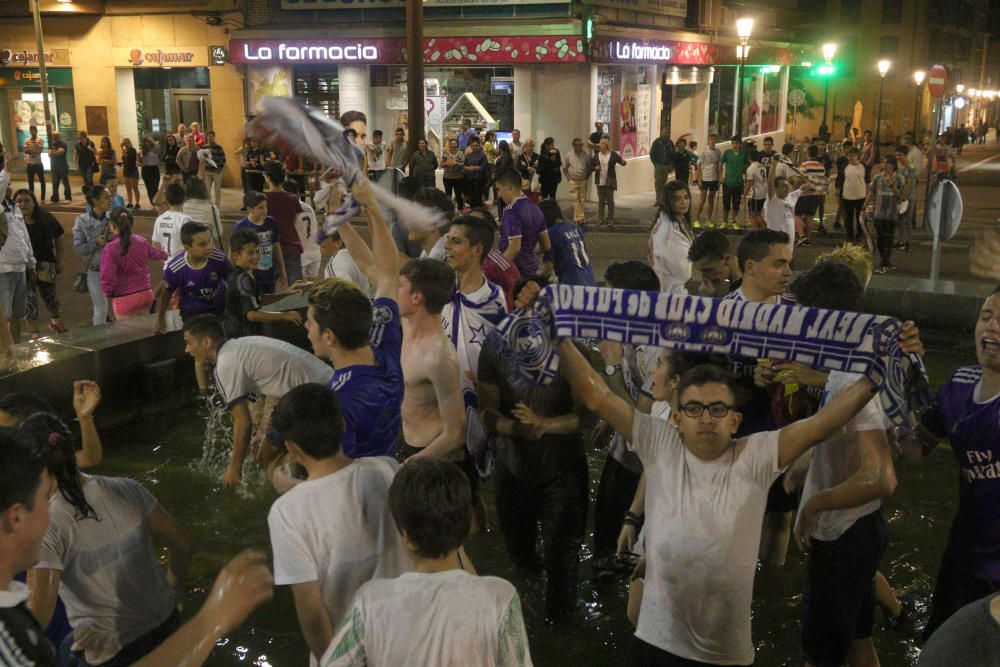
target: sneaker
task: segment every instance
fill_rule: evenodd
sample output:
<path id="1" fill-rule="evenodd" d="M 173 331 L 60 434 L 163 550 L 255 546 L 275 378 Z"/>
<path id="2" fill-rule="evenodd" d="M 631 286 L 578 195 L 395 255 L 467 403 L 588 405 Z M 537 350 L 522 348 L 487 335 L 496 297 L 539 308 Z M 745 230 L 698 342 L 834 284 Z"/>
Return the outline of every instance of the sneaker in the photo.
<path id="1" fill-rule="evenodd" d="M 742 233 L 743 229 L 743 227 L 737 222 L 733 222 L 731 228 L 735 231 L 741 233 Z"/>
<path id="2" fill-rule="evenodd" d="M 710 219 L 704 222 L 704 227 L 707 229 L 714 229 L 716 226 L 714 222 Z"/>
<path id="3" fill-rule="evenodd" d="M 893 248 L 896 249 L 901 249 L 905 246 L 904 242 L 900 241 L 893 243 Z"/>
<path id="4" fill-rule="evenodd" d="M 695 229 L 701 229 L 702 226 L 700 221 L 696 219 L 692 223 L 692 228 Z"/>
<path id="5" fill-rule="evenodd" d="M 817 228 L 817 233 L 822 235 L 824 236 L 828 235 L 828 231 L 821 225 Z"/>
<path id="6" fill-rule="evenodd" d="M 888 273 L 896 270 L 897 267 L 896 267 L 890 263 L 884 265 L 884 267 Z"/>
<path id="7" fill-rule="evenodd" d="M 796 239 L 795 244 L 797 246 L 804 246 L 811 245 L 810 240 L 804 236 L 800 236 Z"/>
<path id="8" fill-rule="evenodd" d="M 68 327 L 65 326 L 60 319 L 54 318 L 50 320 L 49 327 L 54 333 L 60 334 L 68 332 Z"/>
<path id="9" fill-rule="evenodd" d="M 903 248 L 904 253 L 911 253 L 914 251 L 913 250 L 910 244 L 906 243 Z"/>
<path id="10" fill-rule="evenodd" d="M 50 203 L 57 204 L 60 200 L 56 197 L 54 197 L 50 199 Z"/>

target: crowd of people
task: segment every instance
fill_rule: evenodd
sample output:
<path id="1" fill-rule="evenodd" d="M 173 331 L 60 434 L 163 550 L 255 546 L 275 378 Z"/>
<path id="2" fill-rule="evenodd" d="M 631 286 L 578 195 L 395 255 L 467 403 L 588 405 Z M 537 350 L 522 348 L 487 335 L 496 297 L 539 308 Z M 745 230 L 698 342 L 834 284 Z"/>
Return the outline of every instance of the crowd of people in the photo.
<path id="1" fill-rule="evenodd" d="M 369 243 L 347 222 L 319 244 L 317 219 L 338 208 L 347 189 L 334 181 L 314 211 L 288 163 L 247 141 L 243 217 L 225 238 L 198 167 L 164 183 L 162 208 L 149 240 L 133 233 L 134 214 L 100 183 L 87 189 L 88 210 L 73 225 L 73 250 L 86 263 L 77 288 L 91 293 L 94 324 L 155 310 L 160 330 L 176 314 L 200 389 L 218 394 L 232 418 L 232 450 L 220 480 L 225 488 L 242 484 L 248 467 L 260 465 L 278 495 L 268 514 L 273 580 L 261 554 L 241 554 L 223 570 L 203 608 L 183 625 L 173 590 L 189 568 L 192 544 L 185 529 L 135 481 L 84 473 L 104 456 L 93 420 L 101 389 L 84 380 L 73 384 L 78 439 L 37 395 L 0 397 L 0 657 L 10 665 L 201 664 L 216 641 L 269 596 L 272 585 L 290 586 L 310 665 L 531 665 L 531 654 L 517 590 L 503 579 L 479 575 L 462 544 L 490 526 L 481 488 L 493 483 L 496 523 L 512 564 L 542 579 L 545 619 L 554 625 L 578 612 L 577 587 L 589 505 L 588 441 L 607 448 L 594 508 L 593 569 L 598 576 L 629 576 L 630 639 L 626 665 L 749 665 L 755 661 L 750 612 L 756 571 L 782 568 L 792 536 L 808 554 L 800 608 L 801 656 L 809 665 L 879 665 L 873 630 L 876 606 L 897 622 L 911 613 L 878 569 L 890 536 L 881 505 L 895 490 L 894 447 L 917 460 L 947 437 L 961 470 L 959 506 L 937 578 L 920 665 L 989 664 L 1000 652 L 1000 526 L 997 513 L 1000 400 L 1000 290 L 986 297 L 974 328 L 978 364 L 957 369 L 907 434 L 891 425 L 873 382 L 858 373 L 822 370 L 784 360 L 731 358 L 602 340 L 596 365 L 580 340 L 556 342 L 558 369 L 550 383 L 525 387 L 495 332 L 529 313 L 544 285 L 597 286 L 587 249 L 583 201 L 592 177 L 600 195 L 599 222 L 613 223 L 615 182 L 626 165 L 600 124 L 562 159 L 552 140 L 499 142 L 479 138 L 467 122 L 443 152 L 445 190 L 435 188 L 425 142 L 408 156 L 402 130 L 383 152 L 377 131 L 369 144 L 365 116 L 350 111 L 340 120 L 365 157 L 371 178 L 406 165 L 396 193 L 442 214 L 439 228 L 417 230 L 386 220 L 367 179 L 348 188 L 366 218 Z M 887 271 L 896 227 L 917 177 L 905 145 L 876 163 L 871 143 L 847 148 L 836 183 L 849 243 L 824 254 L 792 281 L 795 245 L 807 242 L 831 173 L 817 141 L 796 166 L 791 147 L 758 149 L 735 136 L 727 152 L 661 136 L 653 145 L 657 209 L 648 258 L 614 262 L 603 275 L 607 287 L 686 296 L 697 271 L 697 294 L 733 302 L 794 305 L 859 313 L 875 267 L 861 217 L 872 216 L 880 270 Z M 47 223 L 29 189 L 18 193 L 0 259 L 59 263 L 63 252 L 53 229 L 48 238 L 54 260 L 42 260 L 24 228 Z M 724 226 L 733 226 L 746 198 L 751 229 L 736 244 L 711 221 L 721 181 Z M 307 293 L 306 313 L 264 311 L 262 296 L 297 289 Z M 274 322 L 305 326 L 311 351 L 271 336 Z M 923 355 L 919 330 L 907 321 L 898 336 L 904 353 Z M 554 195 L 565 175 L 575 206 L 563 212 Z M 148 268 L 164 261 L 163 281 L 154 289 Z M 38 291 L 55 319 L 59 301 Z M 166 569 L 156 562 L 154 546 L 167 549 Z M 690 183 L 703 194 L 696 214 Z"/>

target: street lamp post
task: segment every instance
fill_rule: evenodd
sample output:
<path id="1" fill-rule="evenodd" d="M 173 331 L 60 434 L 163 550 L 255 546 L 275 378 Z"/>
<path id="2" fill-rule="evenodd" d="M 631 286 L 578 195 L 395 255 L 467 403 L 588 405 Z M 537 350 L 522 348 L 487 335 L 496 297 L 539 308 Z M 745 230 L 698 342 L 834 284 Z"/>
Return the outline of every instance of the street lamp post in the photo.
<path id="1" fill-rule="evenodd" d="M 47 75 L 44 53 L 43 36 L 39 5 L 39 0 L 32 0 L 31 5 L 36 36 L 38 55 L 39 75 L 43 101 L 43 111 L 45 119 L 46 142 L 51 142 L 52 130 L 50 104 L 48 92 Z"/>
<path id="2" fill-rule="evenodd" d="M 919 125 L 920 104 L 922 96 L 922 85 L 925 78 L 926 74 L 923 70 L 918 70 L 913 73 L 913 78 L 916 85 L 914 122 L 913 131 L 914 145 L 919 145 L 918 131 Z"/>
<path id="3" fill-rule="evenodd" d="M 827 71 L 824 80 L 824 100 L 823 121 L 820 130 L 820 136 L 825 140 L 829 141 L 828 116 L 829 87 L 832 71 Z M 822 53 L 828 69 L 829 70 L 838 47 L 837 43 L 827 43 L 822 46 Z"/>
<path id="4" fill-rule="evenodd" d="M 891 61 L 884 59 L 877 62 L 878 69 L 880 76 L 880 85 L 879 98 L 876 121 L 875 146 L 875 162 L 880 163 L 880 133 L 885 77 L 891 65 Z"/>
<path id="5" fill-rule="evenodd" d="M 736 111 L 734 133 L 742 136 L 742 94 L 743 72 L 745 61 L 747 57 L 749 49 L 748 42 L 752 32 L 754 20 L 751 18 L 742 18 L 737 20 L 737 33 L 740 44 L 737 50 L 738 59 L 736 105 Z"/>

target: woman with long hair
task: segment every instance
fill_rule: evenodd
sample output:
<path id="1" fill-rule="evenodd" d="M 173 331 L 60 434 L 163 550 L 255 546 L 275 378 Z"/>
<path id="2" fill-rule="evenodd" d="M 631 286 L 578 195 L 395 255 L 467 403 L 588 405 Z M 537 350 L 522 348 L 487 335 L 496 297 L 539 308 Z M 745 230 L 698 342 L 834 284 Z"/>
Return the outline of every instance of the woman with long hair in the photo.
<path id="1" fill-rule="evenodd" d="M 665 185 L 659 213 L 651 232 L 650 243 L 650 263 L 660 280 L 662 292 L 681 294 L 687 294 L 685 285 L 691 279 L 692 269 L 688 254 L 694 235 L 691 223 L 691 196 L 688 184 L 682 181 L 672 180 Z"/>
<path id="2" fill-rule="evenodd" d="M 198 176 L 191 176 L 185 180 L 185 200 L 182 208 L 182 212 L 196 222 L 204 224 L 209 228 L 215 246 L 224 252 L 223 233 L 221 223 L 221 215 L 217 206 L 209 201 L 208 189 L 203 179 Z"/>
<path id="3" fill-rule="evenodd" d="M 73 243 L 74 251 L 83 260 L 83 270 L 87 276 L 87 286 L 93 305 L 93 317 L 92 322 L 94 326 L 104 325 L 108 314 L 108 301 L 104 294 L 100 278 L 100 268 L 101 252 L 110 239 L 108 235 L 108 212 L 112 205 L 113 198 L 110 192 L 102 185 L 94 185 L 85 194 L 87 205 L 86 211 L 76 218 L 73 228 Z"/>
<path id="4" fill-rule="evenodd" d="M 114 237 L 105 247 L 102 253 L 100 265 L 101 283 L 104 295 L 111 300 L 115 319 L 123 319 L 148 312 L 154 298 L 148 264 L 150 260 L 166 261 L 167 252 L 153 246 L 143 237 L 133 233 L 134 218 L 126 208 L 115 208 L 109 216 L 109 228 Z"/>
<path id="5" fill-rule="evenodd" d="M 26 318 L 29 333 L 35 334 L 39 333 L 39 317 L 38 298 L 41 297 L 50 315 L 49 328 L 56 333 L 65 333 L 67 329 L 60 319 L 60 305 L 56 289 L 56 276 L 62 272 L 63 264 L 61 237 L 65 234 L 62 227 L 56 219 L 38 203 L 34 193 L 27 189 L 19 189 L 14 196 L 15 202 L 23 217 L 36 261 L 36 270 L 29 274 L 26 301 Z"/>
<path id="6" fill-rule="evenodd" d="M 133 146 L 130 138 L 123 138 L 121 146 L 122 168 L 122 174 L 127 193 L 127 208 L 139 208 L 140 199 L 138 187 L 139 172 L 138 165 L 138 152 Z"/>
<path id="7" fill-rule="evenodd" d="M 562 179 L 562 157 L 560 151 L 554 146 L 554 138 L 548 137 L 543 140 L 538 156 L 537 170 L 539 174 L 541 199 L 555 199 L 558 185 Z"/>
<path id="8" fill-rule="evenodd" d="M 154 206 L 154 200 L 159 189 L 160 181 L 160 147 L 152 136 L 147 135 L 143 137 L 139 155 L 139 164 L 141 168 L 140 172 L 151 206 Z"/>
<path id="9" fill-rule="evenodd" d="M 166 136 L 164 149 L 162 159 L 165 166 L 166 175 L 172 180 L 179 180 L 181 177 L 181 171 L 176 159 L 181 147 L 177 139 L 176 135 L 171 134 Z"/>
<path id="10" fill-rule="evenodd" d="M 100 185 L 106 185 L 108 181 L 116 178 L 117 155 L 113 148 L 109 137 L 105 136 L 101 140 L 97 156 L 100 167 Z"/>
<path id="11" fill-rule="evenodd" d="M 132 664 L 153 650 L 178 628 L 181 622 L 173 589 L 182 584 L 193 552 L 190 536 L 139 482 L 128 479 L 80 474 L 75 461 L 73 438 L 65 424 L 52 413 L 41 413 L 24 420 L 17 428 L 46 452 L 47 468 L 57 484 L 58 492 L 49 501 L 50 520 L 43 539 L 38 563 L 28 572 L 29 607 L 42 627 L 49 623 L 58 595 L 64 600 L 72 630 L 59 647 L 62 664 L 101 665 L 115 666 Z M 167 548 L 167 571 L 158 563 L 158 549 Z"/>

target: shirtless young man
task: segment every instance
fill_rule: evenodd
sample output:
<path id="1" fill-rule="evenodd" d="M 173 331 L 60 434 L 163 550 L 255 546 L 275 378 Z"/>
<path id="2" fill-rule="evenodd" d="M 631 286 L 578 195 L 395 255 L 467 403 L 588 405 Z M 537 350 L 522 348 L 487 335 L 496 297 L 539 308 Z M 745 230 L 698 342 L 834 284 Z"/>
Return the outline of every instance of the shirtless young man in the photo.
<path id="1" fill-rule="evenodd" d="M 402 365 L 405 388 L 401 412 L 404 443 L 401 448 L 401 458 L 448 457 L 461 448 L 465 440 L 465 410 L 462 396 L 457 351 L 441 327 L 441 310 L 450 300 L 455 280 L 455 271 L 443 262 L 431 259 L 417 259 L 409 262 L 400 272 L 398 299 L 401 317 L 405 320 Z"/>

